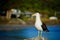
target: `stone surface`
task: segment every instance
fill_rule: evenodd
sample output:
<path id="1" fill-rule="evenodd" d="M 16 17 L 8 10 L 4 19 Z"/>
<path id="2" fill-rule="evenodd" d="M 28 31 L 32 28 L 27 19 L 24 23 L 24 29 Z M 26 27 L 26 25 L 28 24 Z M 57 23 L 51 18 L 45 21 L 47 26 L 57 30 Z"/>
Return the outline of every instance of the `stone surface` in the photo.
<path id="1" fill-rule="evenodd" d="M 12 19 L 7 23 L 10 24 L 17 24 L 26 25 L 26 22 L 20 19 Z"/>
<path id="2" fill-rule="evenodd" d="M 24 39 L 25 40 L 49 40 L 47 38 L 41 37 L 36 37 L 36 38 Z"/>

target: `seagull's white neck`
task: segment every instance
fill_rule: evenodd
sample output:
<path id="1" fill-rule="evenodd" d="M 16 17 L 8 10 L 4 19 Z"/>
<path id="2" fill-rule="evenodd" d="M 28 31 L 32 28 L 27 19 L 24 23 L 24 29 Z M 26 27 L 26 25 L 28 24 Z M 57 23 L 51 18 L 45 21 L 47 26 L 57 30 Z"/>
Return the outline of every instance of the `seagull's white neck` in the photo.
<path id="1" fill-rule="evenodd" d="M 36 20 L 35 24 L 39 24 L 42 25 L 41 18 L 40 19 L 40 14 L 36 14 Z"/>

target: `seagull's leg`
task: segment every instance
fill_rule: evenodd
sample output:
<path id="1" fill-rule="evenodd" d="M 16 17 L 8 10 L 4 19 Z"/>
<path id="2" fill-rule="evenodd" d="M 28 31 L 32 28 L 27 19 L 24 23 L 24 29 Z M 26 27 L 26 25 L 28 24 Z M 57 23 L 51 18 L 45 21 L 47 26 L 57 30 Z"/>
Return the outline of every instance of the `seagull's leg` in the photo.
<path id="1" fill-rule="evenodd" d="M 42 36 L 42 30 L 41 32 L 41 38 Z"/>
<path id="2" fill-rule="evenodd" d="M 41 39 L 42 40 L 42 31 L 40 31 L 40 35 Z"/>
<path id="3" fill-rule="evenodd" d="M 38 29 L 38 39 L 37 40 L 41 39 L 40 38 L 40 31 Z"/>
<path id="4" fill-rule="evenodd" d="M 44 39 L 42 36 L 42 31 L 38 31 L 38 39 L 36 40 L 40 40 L 41 37 L 41 40 L 45 40 Z"/>
<path id="5" fill-rule="evenodd" d="M 44 40 L 44 38 L 42 36 L 42 30 L 41 32 L 41 39 Z"/>
<path id="6" fill-rule="evenodd" d="M 40 31 L 38 31 L 38 37 L 40 37 Z"/>

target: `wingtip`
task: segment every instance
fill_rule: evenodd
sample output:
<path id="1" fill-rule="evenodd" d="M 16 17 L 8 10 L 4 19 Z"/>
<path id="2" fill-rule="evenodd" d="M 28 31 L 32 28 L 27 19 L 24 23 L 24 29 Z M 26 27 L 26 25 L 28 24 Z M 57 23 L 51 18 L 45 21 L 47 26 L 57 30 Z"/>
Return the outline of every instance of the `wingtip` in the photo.
<path id="1" fill-rule="evenodd" d="M 45 32 L 49 32 L 49 30 L 45 30 Z"/>

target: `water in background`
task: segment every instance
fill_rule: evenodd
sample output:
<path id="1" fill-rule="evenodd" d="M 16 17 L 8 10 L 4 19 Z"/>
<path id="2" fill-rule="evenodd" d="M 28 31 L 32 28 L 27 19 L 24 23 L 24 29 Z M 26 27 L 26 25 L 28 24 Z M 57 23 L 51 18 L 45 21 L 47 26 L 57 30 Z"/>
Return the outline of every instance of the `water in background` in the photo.
<path id="1" fill-rule="evenodd" d="M 28 26 L 30 27 L 26 27 L 21 29 L 21 28 L 17 30 L 7 31 L 2 31 L 4 30 L 0 31 L 0 40 L 19 40 L 17 39 L 23 40 L 25 38 L 33 38 L 38 36 L 38 30 L 33 26 Z M 50 26 L 47 25 L 48 28 L 50 32 L 43 32 L 42 35 L 43 37 L 48 39 L 49 40 L 58 40 L 59 39 L 60 40 L 60 25 L 56 25 Z"/>

